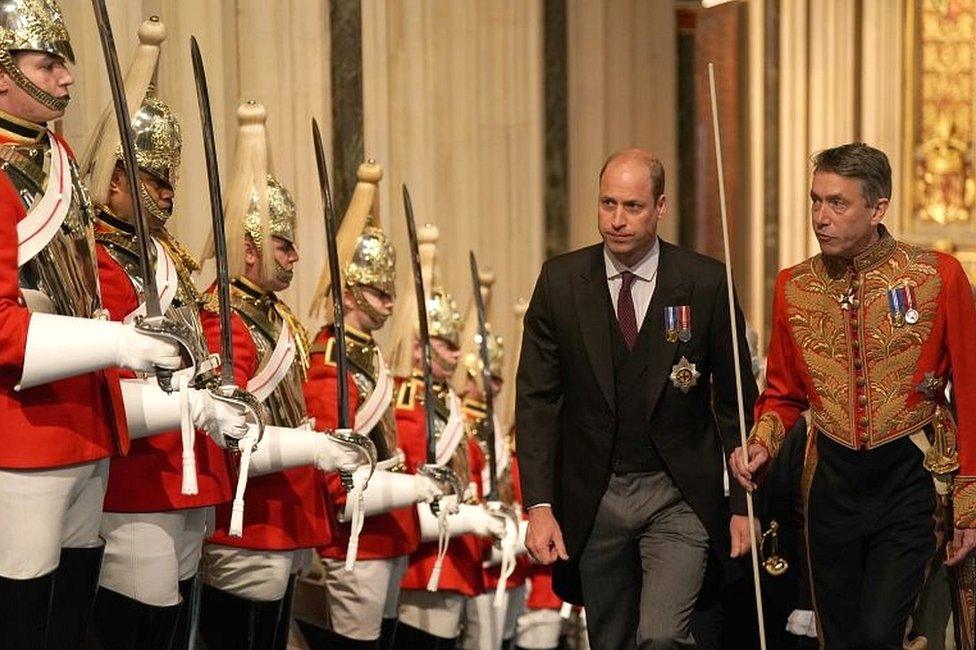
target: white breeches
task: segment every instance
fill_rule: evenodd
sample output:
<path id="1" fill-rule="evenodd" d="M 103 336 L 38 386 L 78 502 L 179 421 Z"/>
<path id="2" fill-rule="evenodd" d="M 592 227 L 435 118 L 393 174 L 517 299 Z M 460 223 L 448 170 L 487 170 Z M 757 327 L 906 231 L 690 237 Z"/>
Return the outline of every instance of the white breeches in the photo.
<path id="1" fill-rule="evenodd" d="M 401 556 L 395 558 L 357 561 L 353 571 L 345 571 L 345 560 L 321 558 L 325 576 L 326 602 L 330 629 L 340 635 L 357 640 L 369 641 L 379 639 L 383 618 L 396 618 L 401 581 L 408 565 L 408 556 Z"/>
<path id="2" fill-rule="evenodd" d="M 494 590 L 466 599 L 465 608 L 465 623 L 461 646 L 463 650 L 495 650 L 501 647 L 505 616 L 505 607 L 494 608 Z"/>
<path id="3" fill-rule="evenodd" d="M 550 650 L 558 647 L 563 622 L 558 609 L 530 609 L 518 617 L 516 629 L 516 645 L 523 648 L 534 650 Z"/>
<path id="4" fill-rule="evenodd" d="M 525 583 L 507 590 L 507 601 L 505 612 L 502 636 L 503 640 L 514 638 L 518 619 L 525 610 L 525 606 L 527 591 Z"/>
<path id="5" fill-rule="evenodd" d="M 446 639 L 456 638 L 459 634 L 461 621 L 464 611 L 466 598 L 457 592 L 447 591 L 430 592 L 426 590 L 411 590 L 401 590 L 399 608 L 399 618 L 400 622 L 438 637 Z"/>
<path id="6" fill-rule="evenodd" d="M 203 541 L 208 530 L 212 528 L 213 508 L 197 508 L 191 509 L 150 513 L 103 513 L 101 531 L 106 545 L 99 581 L 100 586 L 146 604 L 159 607 L 175 605 L 181 602 L 177 583 L 195 576 L 201 556 Z"/>
<path id="7" fill-rule="evenodd" d="M 40 577 L 54 571 L 58 565 L 62 547 L 75 548 L 92 548 L 100 545 L 99 528 L 102 505 L 107 484 L 109 459 L 57 468 L 34 470 L 0 470 L 0 576 L 20 580 Z"/>
<path id="8" fill-rule="evenodd" d="M 204 582 L 208 585 L 242 598 L 257 601 L 276 601 L 284 597 L 291 575 L 304 568 L 311 549 L 287 551 L 253 550 L 212 544 L 206 544 L 203 551 Z"/>
<path id="9" fill-rule="evenodd" d="M 516 629 L 516 622 L 524 607 L 525 597 L 525 586 L 520 586 L 506 590 L 504 606 L 495 608 L 494 603 L 495 590 L 467 599 L 465 610 L 465 627 L 462 642 L 462 650 L 494 650 L 501 646 L 502 641 L 513 637 Z"/>

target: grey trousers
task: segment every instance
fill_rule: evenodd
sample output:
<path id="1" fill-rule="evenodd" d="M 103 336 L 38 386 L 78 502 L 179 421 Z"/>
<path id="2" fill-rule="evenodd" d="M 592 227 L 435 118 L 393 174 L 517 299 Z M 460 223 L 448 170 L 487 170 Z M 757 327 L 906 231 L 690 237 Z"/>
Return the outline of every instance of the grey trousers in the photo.
<path id="1" fill-rule="evenodd" d="M 667 474 L 663 472 L 613 474 L 599 507 L 591 533 L 580 556 L 579 563 L 590 644 L 593 650 L 679 649 L 696 647 L 690 631 L 690 619 L 702 582 L 707 561 L 708 535 L 702 524 Z"/>

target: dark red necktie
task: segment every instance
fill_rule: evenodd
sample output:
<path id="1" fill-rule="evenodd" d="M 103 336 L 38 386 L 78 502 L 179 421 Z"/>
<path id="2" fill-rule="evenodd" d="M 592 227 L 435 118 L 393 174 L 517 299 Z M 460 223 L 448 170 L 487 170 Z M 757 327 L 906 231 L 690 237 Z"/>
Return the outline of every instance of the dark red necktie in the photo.
<path id="1" fill-rule="evenodd" d="M 628 350 L 633 348 L 637 338 L 638 330 L 631 288 L 636 277 L 631 271 L 623 271 L 621 275 L 622 283 L 617 303 L 617 317 L 620 330 Z"/>

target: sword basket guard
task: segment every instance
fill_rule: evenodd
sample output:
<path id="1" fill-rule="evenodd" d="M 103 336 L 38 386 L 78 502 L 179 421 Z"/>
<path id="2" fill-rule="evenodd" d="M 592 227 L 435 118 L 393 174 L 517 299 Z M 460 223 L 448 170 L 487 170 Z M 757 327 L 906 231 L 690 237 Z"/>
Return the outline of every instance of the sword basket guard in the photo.
<path id="1" fill-rule="evenodd" d="M 377 451 L 374 443 L 370 438 L 361 434 L 346 430 L 348 431 L 334 431 L 330 433 L 331 437 L 342 446 L 356 451 L 367 460 L 370 466 L 370 470 L 363 487 L 366 488 L 376 468 L 377 460 Z M 338 469 L 342 485 L 348 492 L 354 488 L 353 477 L 353 472 L 346 469 Z"/>
<path id="2" fill-rule="evenodd" d="M 151 317 L 141 316 L 135 319 L 134 324 L 136 329 L 143 333 L 160 338 L 169 340 L 179 345 L 183 349 L 183 354 L 189 361 L 188 367 L 193 369 L 192 376 L 197 376 L 200 360 L 196 358 L 193 348 L 189 342 L 192 335 L 191 331 L 184 325 L 162 316 Z M 174 389 L 172 381 L 173 370 L 158 368 L 155 373 L 160 387 L 167 393 L 172 393 Z"/>
<path id="3" fill-rule="evenodd" d="M 433 481 L 441 490 L 444 496 L 451 494 L 457 495 L 459 503 L 463 496 L 464 489 L 456 473 L 449 467 L 441 465 L 427 463 L 422 465 L 417 469 L 418 473 L 427 477 Z M 439 510 L 439 499 L 435 499 L 430 505 L 432 513 L 437 515 Z"/>
<path id="4" fill-rule="evenodd" d="M 227 403 L 247 411 L 250 415 L 248 421 L 253 423 L 257 427 L 258 435 L 252 448 L 252 452 L 257 450 L 258 446 L 263 439 L 265 431 L 265 422 L 267 418 L 263 405 L 252 393 L 235 385 L 229 385 L 221 384 L 219 378 L 214 378 L 208 387 L 216 400 Z M 232 451 L 239 452 L 239 440 L 225 437 L 227 448 Z"/>

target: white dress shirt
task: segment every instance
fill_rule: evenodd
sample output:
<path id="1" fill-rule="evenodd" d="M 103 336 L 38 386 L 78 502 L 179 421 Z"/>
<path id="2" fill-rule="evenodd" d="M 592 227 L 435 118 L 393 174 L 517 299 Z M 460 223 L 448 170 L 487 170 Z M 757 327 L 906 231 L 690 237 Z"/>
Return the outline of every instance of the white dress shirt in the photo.
<path id="1" fill-rule="evenodd" d="M 629 271 L 634 274 L 635 278 L 631 285 L 631 291 L 638 330 L 643 322 L 656 286 L 660 247 L 659 240 L 655 239 L 654 244 L 645 256 L 632 267 L 628 267 L 621 262 L 605 247 L 603 249 L 607 281 L 614 312 L 617 313 L 618 298 L 622 284 L 622 271 Z"/>

